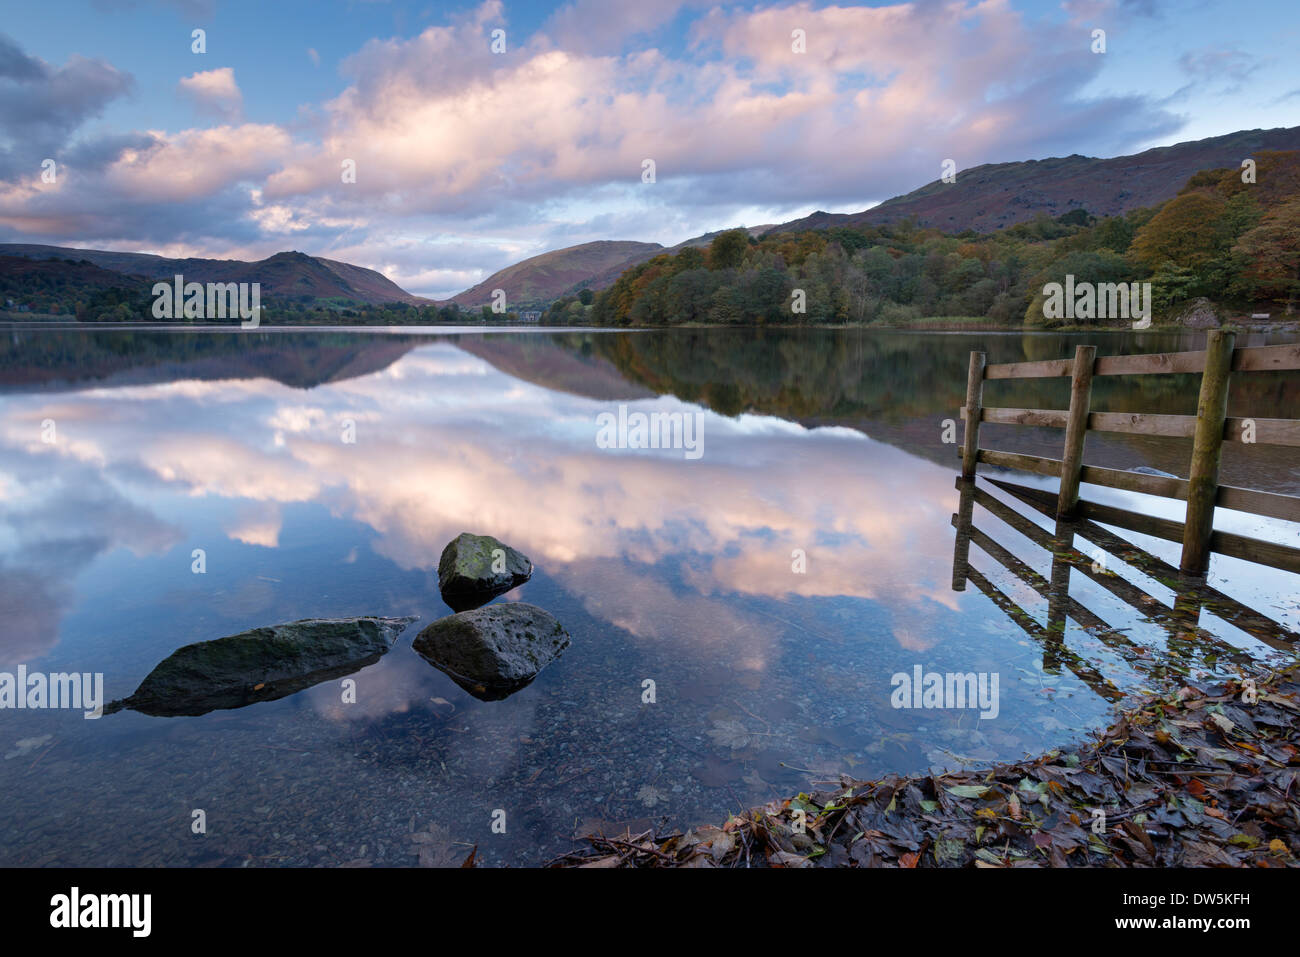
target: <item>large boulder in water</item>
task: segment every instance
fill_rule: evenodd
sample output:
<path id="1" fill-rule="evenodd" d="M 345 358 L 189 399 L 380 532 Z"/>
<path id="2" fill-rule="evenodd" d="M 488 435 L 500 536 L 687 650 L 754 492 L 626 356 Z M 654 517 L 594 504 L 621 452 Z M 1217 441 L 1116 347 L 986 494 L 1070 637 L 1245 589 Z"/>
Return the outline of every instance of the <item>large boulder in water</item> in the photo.
<path id="1" fill-rule="evenodd" d="M 216 709 L 229 709 L 280 698 L 321 682 L 350 674 L 378 660 L 416 617 L 389 618 L 368 616 L 351 618 L 309 619 L 254 629 L 239 634 L 183 646 L 156 666 L 131 696 L 106 706 L 105 714 L 126 708 L 157 716 L 201 715 Z"/>
<path id="2" fill-rule="evenodd" d="M 428 626 L 414 640 L 412 647 L 430 663 L 447 674 L 469 693 L 482 700 L 499 700 L 527 685 L 548 664 L 555 660 L 570 643 L 570 638 L 558 620 L 541 608 L 520 601 L 490 605 L 439 619 Z"/>
<path id="3" fill-rule="evenodd" d="M 438 568 L 439 586 L 444 601 L 457 612 L 476 608 L 525 582 L 532 576 L 533 564 L 528 557 L 490 536 L 465 533 L 461 534 L 445 547 Z"/>

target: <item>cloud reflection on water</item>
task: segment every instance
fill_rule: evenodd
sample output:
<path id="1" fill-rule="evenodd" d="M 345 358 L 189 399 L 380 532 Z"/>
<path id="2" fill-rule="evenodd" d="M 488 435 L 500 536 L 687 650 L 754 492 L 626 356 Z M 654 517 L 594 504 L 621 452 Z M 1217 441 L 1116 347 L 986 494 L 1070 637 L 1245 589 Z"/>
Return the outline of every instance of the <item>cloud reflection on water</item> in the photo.
<path id="1" fill-rule="evenodd" d="M 903 617 L 925 616 L 928 606 L 958 607 L 945 570 L 951 546 L 946 517 L 955 498 L 951 473 L 847 429 L 814 429 L 758 415 L 729 418 L 704 411 L 705 457 L 687 462 L 680 451 L 616 452 L 596 447 L 596 416 L 614 404 L 555 392 L 513 378 L 445 343 L 418 348 L 379 373 L 301 391 L 267 380 L 189 381 L 62 394 L 9 396 L 0 415 L 0 474 L 7 491 L 0 551 L 10 576 L 34 569 L 32 555 L 107 521 L 117 530 L 92 534 L 98 544 L 81 561 L 121 545 L 165 552 L 185 536 L 150 512 L 151 497 L 161 493 L 198 499 L 197 507 L 218 516 L 229 538 L 268 549 L 280 544 L 283 507 L 312 501 L 374 530 L 373 550 L 403 569 L 433 569 L 446 542 L 465 529 L 496 535 L 526 552 L 593 614 L 643 639 L 675 641 L 681 654 L 718 654 L 725 645 L 742 666 L 763 668 L 774 630 L 733 600 L 737 594 L 772 598 L 850 596 L 886 603 Z M 21 623 L 8 653 L 30 655 L 53 646 L 58 615 L 49 595 L 10 587 L 10 620 Z M 80 565 L 59 562 L 48 589 L 67 599 Z M 697 411 L 671 396 L 630 402 L 631 410 Z M 57 422 L 59 441 L 49 446 L 39 440 L 40 423 L 49 417 Z M 793 549 L 808 553 L 808 574 L 791 571 Z M 96 505 L 77 497 L 96 487 L 108 498 Z M 343 425 L 355 422 L 356 444 L 343 441 Z"/>

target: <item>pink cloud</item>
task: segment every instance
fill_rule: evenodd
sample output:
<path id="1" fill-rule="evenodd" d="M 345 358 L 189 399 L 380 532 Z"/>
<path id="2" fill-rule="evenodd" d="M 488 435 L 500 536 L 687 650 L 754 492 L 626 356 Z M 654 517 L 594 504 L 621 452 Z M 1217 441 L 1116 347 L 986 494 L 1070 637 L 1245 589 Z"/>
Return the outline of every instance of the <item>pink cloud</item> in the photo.
<path id="1" fill-rule="evenodd" d="M 242 112 L 243 98 L 234 77 L 233 69 L 228 66 L 208 71 L 197 72 L 180 80 L 178 84 L 179 91 L 190 99 L 201 112 L 212 114 L 226 120 L 236 119 Z"/>

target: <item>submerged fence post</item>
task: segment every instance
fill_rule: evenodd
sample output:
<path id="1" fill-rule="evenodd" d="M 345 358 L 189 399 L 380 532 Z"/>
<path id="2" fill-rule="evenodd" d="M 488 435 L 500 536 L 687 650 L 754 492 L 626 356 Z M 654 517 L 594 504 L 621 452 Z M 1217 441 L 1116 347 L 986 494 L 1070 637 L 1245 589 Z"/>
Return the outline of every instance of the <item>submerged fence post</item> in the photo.
<path id="1" fill-rule="evenodd" d="M 1068 415 L 1057 508 L 1057 519 L 1072 517 L 1077 506 L 1085 440 L 1090 409 L 1090 394 L 1097 347 L 1090 345 L 1081 345 L 1076 348 L 1071 384 L 1071 397 Z"/>
<path id="2" fill-rule="evenodd" d="M 986 353 L 972 351 L 970 355 L 966 401 L 964 409 L 965 422 L 964 433 L 962 478 L 973 481 L 976 473 L 979 428 L 982 408 L 982 393 L 986 359 Z"/>
<path id="3" fill-rule="evenodd" d="M 972 528 L 975 491 L 975 483 L 973 479 L 958 479 L 957 486 L 960 492 L 958 515 L 953 516 L 956 531 L 954 545 L 954 555 L 952 577 L 952 591 L 965 591 L 969 568 L 970 533 Z"/>
<path id="4" fill-rule="evenodd" d="M 1218 476 L 1227 408 L 1228 389 L 1235 338 L 1235 333 L 1215 330 L 1208 334 L 1198 405 L 1190 472 L 1183 546 L 1180 569 L 1184 574 L 1200 576 L 1208 570 L 1214 512 L 1218 491 Z"/>
<path id="5" fill-rule="evenodd" d="M 1052 554 L 1048 599 L 1048 616 L 1046 634 L 1048 643 L 1044 650 L 1044 671 L 1048 670 L 1048 654 L 1050 650 L 1053 662 L 1059 666 L 1060 658 L 1058 654 L 1068 622 L 1069 595 L 1072 567 L 1066 556 L 1073 549 L 1074 529 L 1070 521 L 1058 520 L 1055 524 L 1051 550 Z"/>

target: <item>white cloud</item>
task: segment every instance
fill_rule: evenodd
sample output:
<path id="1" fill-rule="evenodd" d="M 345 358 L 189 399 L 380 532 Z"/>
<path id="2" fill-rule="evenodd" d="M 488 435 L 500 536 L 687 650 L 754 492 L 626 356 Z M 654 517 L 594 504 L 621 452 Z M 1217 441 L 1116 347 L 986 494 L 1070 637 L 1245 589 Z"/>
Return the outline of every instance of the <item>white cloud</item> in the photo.
<path id="1" fill-rule="evenodd" d="M 233 69 L 228 66 L 208 71 L 197 72 L 180 80 L 177 86 L 181 93 L 189 98 L 201 112 L 216 116 L 226 121 L 233 121 L 242 114 L 243 98 L 234 77 Z"/>

